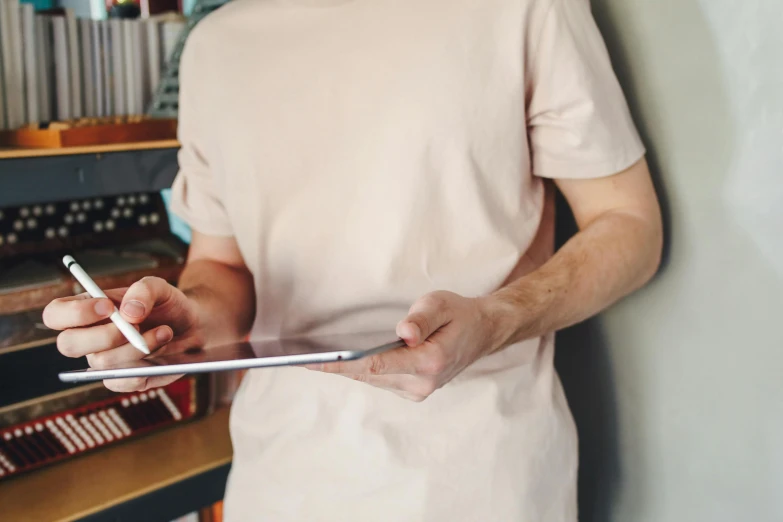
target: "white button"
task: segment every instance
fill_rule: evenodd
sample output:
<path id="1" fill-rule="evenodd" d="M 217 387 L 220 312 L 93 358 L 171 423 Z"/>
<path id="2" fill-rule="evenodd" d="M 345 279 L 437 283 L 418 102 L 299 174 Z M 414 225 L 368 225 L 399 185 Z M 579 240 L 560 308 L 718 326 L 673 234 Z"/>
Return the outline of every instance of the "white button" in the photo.
<path id="1" fill-rule="evenodd" d="M 139 195 L 139 202 L 142 204 L 146 204 L 149 202 L 149 198 L 147 194 L 143 194 Z"/>
<path id="2" fill-rule="evenodd" d="M 24 222 L 21 220 L 15 220 L 13 224 L 13 228 L 18 231 L 20 231 L 24 229 Z"/>
<path id="3" fill-rule="evenodd" d="M 126 218 L 128 218 L 132 217 L 132 213 L 133 213 L 131 208 L 126 207 L 123 211 L 123 216 Z"/>
<path id="4" fill-rule="evenodd" d="M 82 209 L 86 211 L 89 211 L 92 207 L 92 205 L 90 201 L 84 201 L 82 204 Z"/>
<path id="5" fill-rule="evenodd" d="M 73 224 L 74 220 L 74 218 L 72 214 L 65 214 L 64 218 L 64 222 L 69 225 Z"/>
<path id="6" fill-rule="evenodd" d="M 4 244 L 5 240 L 4 236 L 0 235 L 0 246 L 2 246 Z"/>
<path id="7" fill-rule="evenodd" d="M 47 215 L 53 215 L 55 212 L 55 207 L 53 204 L 50 204 L 46 205 L 45 211 Z"/>
<path id="8" fill-rule="evenodd" d="M 54 228 L 47 228 L 45 232 L 45 234 L 46 238 L 50 239 L 55 237 L 56 236 L 56 232 Z"/>
<path id="9" fill-rule="evenodd" d="M 107 220 L 105 224 L 105 229 L 110 231 L 115 229 L 115 225 L 114 221 L 110 220 Z"/>
<path id="10" fill-rule="evenodd" d="M 127 200 L 129 205 L 135 205 L 136 203 L 136 197 L 132 195 L 130 196 L 129 196 Z"/>
<path id="11" fill-rule="evenodd" d="M 6 240 L 9 245 L 14 244 L 17 242 L 17 237 L 15 233 L 10 233 L 6 236 Z"/>
<path id="12" fill-rule="evenodd" d="M 42 208 L 40 205 L 37 205 L 33 207 L 33 215 L 36 216 L 41 216 L 42 214 L 43 209 Z"/>
<path id="13" fill-rule="evenodd" d="M 114 208 L 111 210 L 111 214 L 112 218 L 116 219 L 120 217 L 121 213 L 120 209 L 116 208 Z"/>
<path id="14" fill-rule="evenodd" d="M 141 226 L 146 226 L 148 223 L 148 219 L 146 215 L 140 215 L 138 221 Z"/>
<path id="15" fill-rule="evenodd" d="M 78 202 L 72 202 L 70 205 L 70 209 L 72 212 L 76 212 L 79 211 L 80 208 Z"/>
<path id="16" fill-rule="evenodd" d="M 125 204 L 125 198 L 121 196 L 117 198 L 117 205 L 120 206 L 124 206 Z"/>
<path id="17" fill-rule="evenodd" d="M 96 199 L 94 202 L 94 208 L 98 209 L 102 209 L 103 207 L 103 200 L 101 199 Z"/>
<path id="18" fill-rule="evenodd" d="M 81 212 L 77 214 L 76 219 L 78 223 L 84 223 L 86 220 L 86 214 L 82 212 Z"/>
<path id="19" fill-rule="evenodd" d="M 61 226 L 58 230 L 58 235 L 61 237 L 67 237 L 69 233 L 68 228 L 64 226 Z"/>
<path id="20" fill-rule="evenodd" d="M 21 217 L 26 218 L 30 215 L 30 209 L 27 207 L 22 207 L 21 209 L 20 207 L 19 213 Z"/>
<path id="21" fill-rule="evenodd" d="M 149 215 L 149 220 L 152 225 L 156 224 L 159 222 L 160 218 L 158 213 L 153 213 Z"/>
<path id="22" fill-rule="evenodd" d="M 98 221 L 97 220 L 94 224 L 94 231 L 97 232 L 102 232 L 104 226 L 102 222 Z"/>
<path id="23" fill-rule="evenodd" d="M 27 228 L 30 229 L 35 229 L 37 226 L 37 220 L 34 218 L 29 218 L 27 221 Z"/>

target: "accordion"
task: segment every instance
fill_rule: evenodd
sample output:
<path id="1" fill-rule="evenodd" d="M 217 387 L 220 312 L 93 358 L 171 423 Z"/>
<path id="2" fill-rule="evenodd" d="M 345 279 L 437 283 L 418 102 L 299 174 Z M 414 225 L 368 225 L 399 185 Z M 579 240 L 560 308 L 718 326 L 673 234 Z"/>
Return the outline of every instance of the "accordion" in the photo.
<path id="1" fill-rule="evenodd" d="M 118 394 L 108 390 L 101 384 L 94 384 L 13 405 L 0 409 L 0 481 L 75 456 L 140 436 L 144 434 L 202 416 L 211 409 L 208 376 L 187 376 L 164 387 L 142 392 Z"/>
<path id="2" fill-rule="evenodd" d="M 125 287 L 146 276 L 157 276 L 175 284 L 184 265 L 188 246 L 170 232 L 167 210 L 160 194 L 151 192 L 0 208 L 0 481 L 69 458 L 199 417 L 211 410 L 211 375 L 185 377 L 162 388 L 141 393 L 117 394 L 98 384 L 75 386 L 58 381 L 57 373 L 83 367 L 83 362 L 60 355 L 55 346 L 56 333 L 42 325 L 41 312 L 52 299 L 73 295 L 83 291 L 59 261 L 63 254 L 74 254 L 101 288 Z"/>

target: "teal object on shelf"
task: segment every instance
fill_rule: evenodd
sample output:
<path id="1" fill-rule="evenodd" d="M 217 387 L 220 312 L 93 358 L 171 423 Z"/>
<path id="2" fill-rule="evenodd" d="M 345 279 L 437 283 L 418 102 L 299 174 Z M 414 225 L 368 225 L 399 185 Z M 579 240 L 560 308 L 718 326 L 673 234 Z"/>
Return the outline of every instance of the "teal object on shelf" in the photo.
<path id="1" fill-rule="evenodd" d="M 171 189 L 165 189 L 161 192 L 167 211 L 171 232 L 180 238 L 185 243 L 190 244 L 192 235 L 190 228 L 183 220 L 171 212 L 170 207 Z"/>
<path id="2" fill-rule="evenodd" d="M 29 3 L 33 4 L 36 10 L 41 10 L 50 9 L 54 7 L 54 0 L 21 0 L 22 3 Z"/>

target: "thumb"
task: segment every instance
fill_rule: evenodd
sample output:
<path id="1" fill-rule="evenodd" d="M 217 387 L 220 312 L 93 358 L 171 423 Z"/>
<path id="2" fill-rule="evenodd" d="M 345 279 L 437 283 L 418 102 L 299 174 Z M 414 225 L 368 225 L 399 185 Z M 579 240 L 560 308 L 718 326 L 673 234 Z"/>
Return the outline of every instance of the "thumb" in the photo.
<path id="1" fill-rule="evenodd" d="M 172 287 L 163 279 L 156 277 L 145 277 L 129 287 L 122 300 L 120 308 L 121 315 L 132 324 L 138 324 L 142 322 L 147 318 L 154 308 L 169 299 L 171 296 Z"/>
<path id="2" fill-rule="evenodd" d="M 410 346 L 419 346 L 440 328 L 450 321 L 450 309 L 448 296 L 443 293 L 433 293 L 420 298 L 411 308 L 408 316 L 397 325 L 396 334 Z"/>

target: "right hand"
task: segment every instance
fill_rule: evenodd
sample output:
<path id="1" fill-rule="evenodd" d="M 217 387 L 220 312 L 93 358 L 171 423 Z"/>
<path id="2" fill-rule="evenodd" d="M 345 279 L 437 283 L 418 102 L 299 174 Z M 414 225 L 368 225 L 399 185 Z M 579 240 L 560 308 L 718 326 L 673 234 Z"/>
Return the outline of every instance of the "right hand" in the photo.
<path id="1" fill-rule="evenodd" d="M 193 303 L 179 289 L 156 277 L 146 277 L 127 288 L 105 291 L 109 299 L 91 297 L 87 294 L 55 299 L 43 310 L 43 322 L 50 329 L 61 331 L 57 338 L 57 349 L 65 356 L 75 358 L 85 356 L 90 367 L 100 369 L 121 363 L 139 360 L 145 355 L 130 344 L 115 325 L 108 319 L 116 305 L 124 319 L 140 330 L 152 354 L 157 351 L 176 352 L 201 344 L 203 340 L 198 328 L 198 317 Z M 181 376 L 160 376 L 144 378 L 109 379 L 104 381 L 105 387 L 118 392 L 140 391 L 166 385 Z"/>

